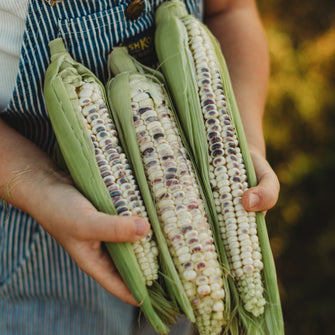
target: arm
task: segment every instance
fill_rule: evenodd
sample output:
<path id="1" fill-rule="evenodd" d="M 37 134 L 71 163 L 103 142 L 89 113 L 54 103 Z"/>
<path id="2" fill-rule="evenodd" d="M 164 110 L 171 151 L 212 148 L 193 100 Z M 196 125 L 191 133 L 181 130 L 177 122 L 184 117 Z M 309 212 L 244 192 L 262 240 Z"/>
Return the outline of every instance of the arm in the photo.
<path id="1" fill-rule="evenodd" d="M 115 269 L 109 257 L 101 248 L 101 241 L 119 242 L 126 241 L 134 241 L 145 236 L 149 230 L 149 224 L 141 219 L 133 217 L 119 217 L 107 215 L 97 211 L 92 205 L 73 185 L 70 177 L 59 171 L 49 156 L 28 140 L 9 127 L 0 118 L 0 199 L 4 199 L 16 207 L 26 212 L 36 219 L 42 227 L 60 243 L 82 270 L 91 276 L 107 290 L 124 301 L 132 304 L 136 303 Z"/>
<path id="2" fill-rule="evenodd" d="M 279 182 L 274 172 L 269 165 L 265 158 L 265 146 L 262 125 L 263 113 L 265 104 L 269 73 L 269 58 L 267 45 L 264 32 L 258 14 L 254 0 L 205 0 L 205 22 L 219 41 L 228 65 L 234 90 L 255 168 L 259 184 L 258 186 L 247 191 L 243 197 L 243 205 L 248 210 L 267 210 L 274 206 L 277 200 L 279 191 Z"/>

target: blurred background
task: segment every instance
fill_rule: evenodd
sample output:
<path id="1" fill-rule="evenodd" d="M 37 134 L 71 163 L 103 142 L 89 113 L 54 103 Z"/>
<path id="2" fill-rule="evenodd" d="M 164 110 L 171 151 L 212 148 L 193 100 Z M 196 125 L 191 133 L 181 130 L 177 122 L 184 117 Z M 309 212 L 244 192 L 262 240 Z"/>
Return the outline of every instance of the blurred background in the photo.
<path id="1" fill-rule="evenodd" d="M 278 203 L 267 215 L 267 224 L 277 268 L 286 330 L 286 335 L 335 335 L 335 202 L 334 198 L 335 178 L 335 0 L 257 0 L 266 31 L 272 59 L 272 71 L 265 120 L 265 131 L 268 159 L 279 177 L 281 184 L 281 191 Z"/>

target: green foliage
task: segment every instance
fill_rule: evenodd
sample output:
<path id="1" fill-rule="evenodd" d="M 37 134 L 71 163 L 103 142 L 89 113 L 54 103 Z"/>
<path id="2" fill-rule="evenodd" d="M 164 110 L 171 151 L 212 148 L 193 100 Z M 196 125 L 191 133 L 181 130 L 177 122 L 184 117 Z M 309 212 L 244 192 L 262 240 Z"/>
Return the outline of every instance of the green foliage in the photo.
<path id="1" fill-rule="evenodd" d="M 277 205 L 267 214 L 267 220 L 278 271 L 287 335 L 335 334 L 333 319 L 335 307 L 335 296 L 333 286 L 335 279 L 335 217 L 333 196 L 335 164 L 335 38 L 334 1 L 315 1 L 303 2 L 295 0 L 285 1 L 262 0 L 258 2 L 261 14 L 265 27 L 271 54 L 272 68 L 268 99 L 264 123 L 268 157 L 281 182 L 281 194 Z"/>

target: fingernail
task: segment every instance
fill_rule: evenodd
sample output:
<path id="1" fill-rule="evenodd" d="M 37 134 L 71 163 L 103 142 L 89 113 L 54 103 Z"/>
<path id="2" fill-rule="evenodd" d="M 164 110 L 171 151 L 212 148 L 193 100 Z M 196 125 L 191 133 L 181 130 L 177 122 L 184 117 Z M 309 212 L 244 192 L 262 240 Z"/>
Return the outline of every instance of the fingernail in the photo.
<path id="1" fill-rule="evenodd" d="M 251 193 L 249 197 L 249 208 L 251 209 L 257 206 L 259 202 L 260 199 L 258 195 L 254 193 Z"/>
<path id="2" fill-rule="evenodd" d="M 147 222 L 143 220 L 136 220 L 135 223 L 135 232 L 137 236 L 141 236 L 145 235 L 148 229 Z"/>

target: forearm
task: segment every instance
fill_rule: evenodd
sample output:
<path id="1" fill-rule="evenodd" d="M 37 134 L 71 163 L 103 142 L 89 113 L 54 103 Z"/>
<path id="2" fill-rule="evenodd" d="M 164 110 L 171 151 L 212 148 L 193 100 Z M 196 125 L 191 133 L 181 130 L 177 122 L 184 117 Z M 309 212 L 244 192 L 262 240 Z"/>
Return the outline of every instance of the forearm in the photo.
<path id="1" fill-rule="evenodd" d="M 251 150 L 256 150 L 265 155 L 265 148 L 262 125 L 262 121 L 267 89 L 269 73 L 269 58 L 267 45 L 265 36 L 257 11 L 255 4 L 251 1 L 235 1 L 234 5 L 229 6 L 224 10 L 220 10 L 220 4 L 215 2 L 209 1 L 207 8 L 207 14 L 206 23 L 220 42 L 222 50 L 228 65 L 235 94 L 241 115 L 249 145 Z M 238 5 L 237 2 L 242 2 L 242 5 Z"/>
<path id="2" fill-rule="evenodd" d="M 8 202 L 33 216 L 37 216 L 36 211 L 46 200 L 46 192 L 49 187 L 55 183 L 70 183 L 70 179 L 60 172 L 51 158 L 33 143 L 18 133 L 7 125 L 0 118 L 0 132 L 1 136 L 0 145 L 0 197 Z"/>

